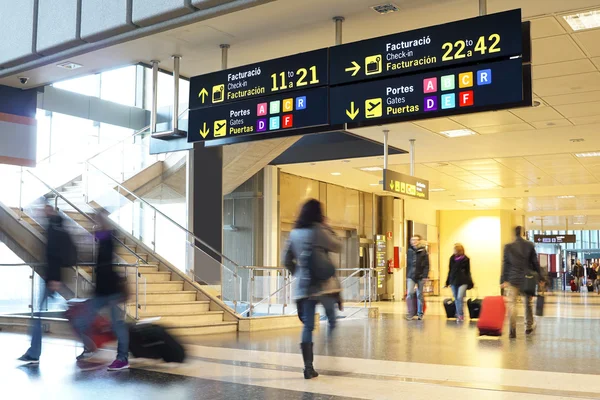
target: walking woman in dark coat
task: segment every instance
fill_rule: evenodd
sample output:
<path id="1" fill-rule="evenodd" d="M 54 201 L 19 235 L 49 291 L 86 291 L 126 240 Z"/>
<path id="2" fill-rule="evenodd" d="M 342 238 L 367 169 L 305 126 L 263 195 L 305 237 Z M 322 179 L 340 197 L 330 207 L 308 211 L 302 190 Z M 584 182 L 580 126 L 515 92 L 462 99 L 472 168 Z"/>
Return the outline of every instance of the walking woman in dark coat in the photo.
<path id="1" fill-rule="evenodd" d="M 450 286 L 455 300 L 457 322 L 461 322 L 464 321 L 464 307 L 463 300 L 467 290 L 473 286 L 472 281 L 470 267 L 470 259 L 465 254 L 464 247 L 458 242 L 454 247 L 454 253 L 451 257 L 449 263 L 449 270 L 446 282 L 446 287 Z"/>

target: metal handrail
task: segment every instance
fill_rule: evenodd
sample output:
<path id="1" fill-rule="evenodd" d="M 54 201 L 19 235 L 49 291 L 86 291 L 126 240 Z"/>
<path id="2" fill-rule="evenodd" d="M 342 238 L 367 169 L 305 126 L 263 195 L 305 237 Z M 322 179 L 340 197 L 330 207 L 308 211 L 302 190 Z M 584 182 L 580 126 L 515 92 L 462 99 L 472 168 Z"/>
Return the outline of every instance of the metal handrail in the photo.
<path id="1" fill-rule="evenodd" d="M 63 200 L 68 204 L 80 214 L 82 215 L 90 221 L 95 223 L 96 221 L 86 213 L 80 209 L 71 202 L 60 193 L 53 188 L 29 170 L 27 170 L 28 173 L 49 189 L 55 195 Z M 113 238 L 120 244 L 124 247 L 140 261 L 147 262 L 130 248 L 115 235 L 113 234 Z"/>
<path id="2" fill-rule="evenodd" d="M 211 251 L 220 257 L 234 265 L 235 267 L 240 268 L 241 266 L 208 244 L 184 227 L 172 219 L 162 212 L 145 200 L 135 194 L 125 187 L 123 185 L 96 166 L 89 162 L 86 162 L 86 165 L 89 165 L 96 169 L 99 172 L 109 179 L 121 190 L 125 191 L 129 195 L 133 197 L 147 206 L 155 213 L 159 214 L 181 230 L 182 230 L 192 237 L 198 242 Z M 202 249 L 195 245 L 194 242 L 193 246 L 202 251 Z"/>

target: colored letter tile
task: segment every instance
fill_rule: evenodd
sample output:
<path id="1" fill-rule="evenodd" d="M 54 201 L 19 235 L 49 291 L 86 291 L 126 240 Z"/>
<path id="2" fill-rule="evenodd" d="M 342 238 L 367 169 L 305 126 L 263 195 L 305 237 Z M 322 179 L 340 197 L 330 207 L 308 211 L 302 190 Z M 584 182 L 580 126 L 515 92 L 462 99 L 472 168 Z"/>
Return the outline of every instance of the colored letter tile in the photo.
<path id="1" fill-rule="evenodd" d="M 426 112 L 429 111 L 434 111 L 438 109 L 437 104 L 438 103 L 437 96 L 432 96 L 430 97 L 426 97 L 424 103 L 424 109 Z"/>
<path id="2" fill-rule="evenodd" d="M 471 72 L 465 72 L 467 73 L 463 73 L 459 74 L 459 88 L 473 87 L 473 73 Z"/>
<path id="3" fill-rule="evenodd" d="M 261 103 L 257 105 L 257 116 L 262 116 L 267 115 L 268 111 L 267 112 L 268 106 L 268 104 L 266 103 Z"/>
<path id="4" fill-rule="evenodd" d="M 459 92 L 459 101 L 460 107 L 471 106 L 472 106 L 474 101 L 473 96 L 473 91 L 467 91 L 463 92 Z"/>
<path id="5" fill-rule="evenodd" d="M 285 128 L 291 128 L 293 125 L 293 115 L 291 114 L 287 114 L 282 116 L 282 127 Z"/>
<path id="6" fill-rule="evenodd" d="M 259 119 L 257 122 L 257 132 L 263 132 L 267 130 L 267 119 Z"/>
<path id="7" fill-rule="evenodd" d="M 423 87 L 424 93 L 432 93 L 437 91 L 437 78 L 433 77 L 435 78 L 427 78 L 423 80 Z"/>
<path id="8" fill-rule="evenodd" d="M 269 130 L 276 130 L 280 129 L 280 118 L 277 116 L 273 117 L 271 117 L 269 123 Z"/>
<path id="9" fill-rule="evenodd" d="M 492 73 L 491 69 L 487 69 L 483 70 L 477 71 L 477 83 L 479 86 L 484 85 L 488 85 L 492 83 Z"/>
<path id="10" fill-rule="evenodd" d="M 455 75 L 451 74 L 453 75 L 446 75 L 441 77 L 441 89 L 442 91 L 453 90 L 455 89 Z"/>
<path id="11" fill-rule="evenodd" d="M 456 107 L 455 100 L 455 96 L 454 92 L 449 94 L 445 94 L 441 96 L 441 108 L 444 109 L 449 109 L 454 108 Z"/>
<path id="12" fill-rule="evenodd" d="M 294 101 L 294 99 L 290 98 L 288 99 L 284 99 L 283 102 L 283 112 L 289 112 L 293 111 Z"/>
<path id="13" fill-rule="evenodd" d="M 270 104 L 270 114 L 276 114 L 280 112 L 280 101 L 278 100 L 276 101 L 271 101 Z"/>
<path id="14" fill-rule="evenodd" d="M 301 96 L 296 98 L 296 110 L 302 110 L 306 109 L 307 105 L 306 100 L 306 96 Z"/>

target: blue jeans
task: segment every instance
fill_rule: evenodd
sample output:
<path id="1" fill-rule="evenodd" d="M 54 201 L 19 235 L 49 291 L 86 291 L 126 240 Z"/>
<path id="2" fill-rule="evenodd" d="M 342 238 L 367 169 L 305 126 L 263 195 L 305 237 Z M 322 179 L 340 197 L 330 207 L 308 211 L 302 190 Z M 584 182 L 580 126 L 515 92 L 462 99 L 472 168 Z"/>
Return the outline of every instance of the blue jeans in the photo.
<path id="1" fill-rule="evenodd" d="M 315 321 L 316 307 L 319 302 L 322 304 L 325 310 L 329 325 L 329 332 L 332 333 L 336 325 L 336 316 L 335 309 L 336 299 L 332 296 L 323 296 L 318 299 L 306 299 L 301 301 L 302 309 L 302 320 L 304 325 L 302 335 L 302 343 L 313 343 L 313 333 L 315 325 Z"/>
<path id="2" fill-rule="evenodd" d="M 409 278 L 407 280 L 407 301 L 409 305 L 409 314 L 413 314 L 410 316 L 414 316 L 414 310 L 411 310 L 411 306 L 412 302 L 411 301 L 414 295 L 415 287 L 417 288 L 417 301 L 418 299 L 417 314 L 422 317 L 423 313 L 424 296 L 423 294 L 424 280 L 422 279 L 416 282 Z"/>
<path id="3" fill-rule="evenodd" d="M 128 329 L 122 317 L 122 312 L 118 306 L 122 296 L 118 294 L 107 296 L 99 296 L 90 300 L 90 311 L 80 318 L 73 322 L 74 328 L 82 340 L 87 350 L 95 350 L 95 346 L 91 340 L 85 334 L 89 330 L 99 311 L 105 307 L 109 307 L 112 327 L 114 333 L 118 340 L 117 351 L 117 360 L 128 361 L 129 345 L 129 334 Z"/>
<path id="4" fill-rule="evenodd" d="M 456 314 L 457 317 L 463 316 L 464 318 L 464 313 L 463 309 L 464 307 L 463 300 L 465 296 L 467 290 L 468 284 L 464 284 L 459 286 L 455 285 L 451 285 L 452 294 L 455 300 Z"/>
<path id="5" fill-rule="evenodd" d="M 44 288 L 43 294 L 40 300 L 39 308 L 37 313 L 34 313 L 34 317 L 31 323 L 30 329 L 31 337 L 31 344 L 29 349 L 27 350 L 26 355 L 30 357 L 30 358 L 39 359 L 41 355 L 42 345 L 42 329 L 41 312 L 47 305 L 48 298 L 54 294 L 46 288 Z"/>

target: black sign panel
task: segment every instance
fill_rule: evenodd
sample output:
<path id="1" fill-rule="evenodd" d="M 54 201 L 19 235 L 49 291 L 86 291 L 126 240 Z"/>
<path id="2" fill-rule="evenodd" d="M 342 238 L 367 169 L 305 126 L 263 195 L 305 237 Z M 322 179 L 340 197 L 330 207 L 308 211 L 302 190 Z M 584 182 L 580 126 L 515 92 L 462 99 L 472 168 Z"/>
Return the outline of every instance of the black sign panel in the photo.
<path id="1" fill-rule="evenodd" d="M 328 125 L 329 121 L 328 108 L 328 88 L 324 87 L 297 92 L 271 96 L 212 107 L 189 111 L 189 121 L 188 142 L 208 141 L 257 134 L 272 134 L 280 131 L 288 137 L 294 130 L 317 126 Z"/>
<path id="2" fill-rule="evenodd" d="M 383 191 L 391 192 L 395 194 L 404 195 L 420 199 L 429 200 L 429 181 L 412 176 L 396 172 L 388 169 L 383 169 Z"/>
<path id="3" fill-rule="evenodd" d="M 349 123 L 349 127 L 355 127 L 436 117 L 519 106 L 523 99 L 523 72 L 520 58 L 485 64 L 447 69 L 439 71 L 342 86 L 332 88 L 330 92 L 331 102 L 331 124 Z"/>
<path id="4" fill-rule="evenodd" d="M 534 235 L 534 243 L 552 244 L 571 243 L 576 243 L 576 235 Z"/>
<path id="5" fill-rule="evenodd" d="M 334 47 L 330 48 L 330 84 L 334 85 L 407 73 L 428 69 L 445 68 L 449 66 L 518 55 L 522 54 L 521 10 L 508 11 L 415 30 Z"/>
<path id="6" fill-rule="evenodd" d="M 216 72 L 194 77 L 190 79 L 190 110 L 257 97 L 262 97 L 274 94 L 328 85 L 328 48 L 308 52 Z"/>

